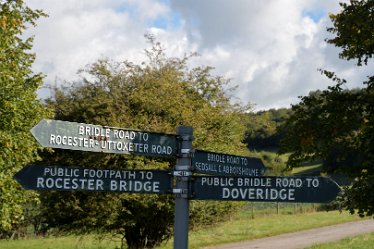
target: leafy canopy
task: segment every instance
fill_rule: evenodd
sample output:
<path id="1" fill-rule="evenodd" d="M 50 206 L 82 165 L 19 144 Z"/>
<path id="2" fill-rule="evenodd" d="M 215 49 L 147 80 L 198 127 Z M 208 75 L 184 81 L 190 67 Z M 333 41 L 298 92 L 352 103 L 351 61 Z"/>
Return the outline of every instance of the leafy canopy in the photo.
<path id="1" fill-rule="evenodd" d="M 331 164 L 326 166 L 328 170 L 337 170 L 345 172 L 354 177 L 354 181 L 350 187 L 345 190 L 343 206 L 353 213 L 357 211 L 360 216 L 374 214 L 374 76 L 369 76 L 362 89 L 350 90 L 343 90 L 345 80 L 338 77 L 332 72 L 321 70 L 324 75 L 334 81 L 336 85 L 325 90 L 312 93 L 308 96 L 302 97 L 300 103 L 292 108 L 293 114 L 285 125 L 290 130 L 283 142 L 282 152 L 292 151 L 288 165 L 295 166 L 304 161 L 316 158 L 328 160 Z M 327 42 L 341 48 L 340 58 L 349 60 L 357 58 L 357 66 L 363 66 L 367 65 L 374 52 L 374 1 L 370 0 L 359 1 L 351 0 L 349 3 L 341 3 L 342 10 L 337 14 L 329 15 L 334 25 L 327 30 L 336 35 L 333 39 L 327 39 Z M 334 160 L 330 160 L 333 155 Z"/>
<path id="2" fill-rule="evenodd" d="M 23 218 L 23 205 L 27 200 L 36 199 L 34 195 L 21 190 L 19 185 L 13 179 L 13 175 L 26 164 L 37 159 L 37 146 L 29 131 L 41 118 L 47 114 L 46 111 L 37 98 L 36 92 L 42 83 L 43 75 L 33 73 L 31 68 L 35 58 L 34 54 L 30 53 L 32 45 L 33 38 L 23 38 L 22 35 L 28 25 L 35 25 L 35 21 L 40 17 L 44 15 L 42 11 L 29 9 L 22 0 L 9 0 L 0 2 L 0 119 L 0 237 L 7 237 L 13 228 L 15 230 Z"/>
<path id="3" fill-rule="evenodd" d="M 188 125 L 194 128 L 194 147 L 229 153 L 242 153 L 246 150 L 243 141 L 245 129 L 238 114 L 243 111 L 240 107 L 231 104 L 223 89 L 227 82 L 224 78 L 211 75 L 212 67 L 199 67 L 191 69 L 187 66 L 188 56 L 181 58 L 167 58 L 160 44 L 156 42 L 152 36 L 148 36 L 152 48 L 145 50 L 148 60 L 139 64 L 128 62 L 115 62 L 108 60 L 99 60 L 81 71 L 82 81 L 74 83 L 71 87 L 56 89 L 54 99 L 49 100 L 49 106 L 55 110 L 56 119 L 157 132 L 174 133 L 178 125 Z M 151 248 L 171 237 L 174 213 L 174 198 L 170 196 L 103 193 L 73 193 L 56 193 L 43 195 L 46 221 L 49 226 L 63 228 L 67 230 L 80 229 L 98 229 L 123 234 L 129 248 Z M 172 159 L 153 158 L 72 151 L 55 150 L 54 154 L 44 155 L 46 164 L 74 165 L 103 168 L 134 169 L 172 169 L 176 161 Z M 208 218 L 210 214 L 223 214 L 231 209 L 231 204 L 206 203 L 196 202 L 192 206 L 192 223 L 198 219 Z"/>

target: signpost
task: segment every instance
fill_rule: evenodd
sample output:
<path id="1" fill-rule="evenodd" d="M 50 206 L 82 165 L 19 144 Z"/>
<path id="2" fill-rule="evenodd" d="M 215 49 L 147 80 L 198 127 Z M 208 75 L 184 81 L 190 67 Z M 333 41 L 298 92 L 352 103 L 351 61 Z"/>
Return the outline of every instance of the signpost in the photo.
<path id="1" fill-rule="evenodd" d="M 195 172 L 200 173 L 212 174 L 216 175 L 235 176 L 247 176 L 251 177 L 264 175 L 265 169 L 263 162 L 258 158 L 239 156 L 211 152 L 199 150 L 195 150 L 194 155 L 192 159 L 192 165 Z"/>
<path id="2" fill-rule="evenodd" d="M 198 150 L 193 153 L 192 143 L 193 137 L 193 127 L 183 126 L 177 127 L 177 134 L 173 135 L 117 128 L 96 125 L 46 119 L 41 121 L 30 131 L 42 146 L 54 148 L 98 152 L 122 154 L 133 154 L 149 156 L 177 158 L 174 171 L 97 169 L 76 167 L 54 166 L 42 166 L 28 165 L 13 176 L 24 188 L 36 190 L 79 191 L 126 192 L 133 193 L 166 194 L 174 194 L 175 200 L 174 249 L 188 249 L 188 232 L 189 200 L 218 200 L 241 201 L 282 202 L 327 202 L 333 200 L 340 191 L 340 187 L 332 180 L 326 177 L 264 177 L 265 167 L 260 159 Z M 193 173 L 210 174 L 215 176 L 194 176 Z"/>
<path id="3" fill-rule="evenodd" d="M 176 139 L 175 135 L 132 130 L 80 123 L 55 120 L 42 119 L 36 126 L 31 129 L 31 132 L 38 142 L 45 147 L 86 151 L 125 154 L 134 154 L 148 156 L 152 156 L 175 157 L 176 153 Z"/>
<path id="4" fill-rule="evenodd" d="M 243 201 L 272 202 L 281 202 L 318 203 L 329 202 L 336 198 L 341 189 L 332 179 L 325 177 L 250 177 L 252 178 L 237 177 L 196 176 L 193 185 L 192 199 L 197 200 L 220 200 Z"/>
<path id="5" fill-rule="evenodd" d="M 151 193 L 162 194 L 171 193 L 172 185 L 172 178 L 169 171 L 146 170 L 123 170 L 101 169 L 97 169 L 77 167 L 47 166 L 28 165 L 15 174 L 14 178 L 26 189 L 37 190 L 77 191 L 112 192 L 147 193 Z"/>

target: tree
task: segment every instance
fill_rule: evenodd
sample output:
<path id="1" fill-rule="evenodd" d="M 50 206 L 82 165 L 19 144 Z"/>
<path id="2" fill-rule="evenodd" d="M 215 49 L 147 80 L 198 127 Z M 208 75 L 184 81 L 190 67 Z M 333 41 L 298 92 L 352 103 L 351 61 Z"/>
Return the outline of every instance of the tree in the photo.
<path id="1" fill-rule="evenodd" d="M 252 149 L 275 148 L 279 148 L 279 141 L 283 134 L 285 132 L 279 129 L 281 126 L 289 116 L 291 111 L 290 109 L 283 108 L 279 109 L 271 109 L 266 111 L 262 111 L 255 113 L 251 113 L 245 114 L 244 118 L 246 125 L 246 142 L 251 150 Z"/>
<path id="2" fill-rule="evenodd" d="M 142 130 L 169 133 L 174 133 L 178 125 L 191 125 L 194 129 L 194 148 L 207 149 L 229 153 L 245 152 L 245 146 L 242 142 L 244 135 L 244 129 L 238 114 L 242 112 L 241 108 L 231 104 L 223 89 L 227 81 L 221 77 L 211 76 L 211 67 L 188 68 L 187 63 L 189 56 L 181 58 L 167 58 L 160 44 L 156 42 L 152 36 L 147 36 L 153 48 L 145 50 L 148 60 L 138 65 L 126 61 L 121 63 L 105 60 L 100 60 L 81 72 L 82 81 L 76 83 L 69 89 L 56 89 L 54 98 L 49 101 L 50 107 L 54 109 L 56 119 L 118 127 L 125 127 Z M 67 230 L 78 229 L 103 229 L 110 232 L 114 231 L 123 235 L 129 248 L 152 248 L 171 236 L 174 213 L 174 199 L 170 196 L 103 193 L 49 193 L 43 194 L 43 203 L 49 227 L 59 227 Z M 172 169 L 175 163 L 174 159 L 153 158 L 72 151 L 55 150 L 54 154 L 44 155 L 44 163 L 95 167 L 129 169 Z M 230 203 L 220 204 L 215 202 L 210 209 L 198 211 L 207 215 L 208 211 L 217 215 L 220 206 L 232 207 Z M 192 206 L 199 208 L 201 202 L 195 202 Z M 222 209 L 229 213 L 230 208 Z"/>
<path id="3" fill-rule="evenodd" d="M 0 1 L 0 117 L 0 238 L 9 236 L 12 230 L 16 229 L 23 218 L 23 204 L 29 200 L 37 199 L 37 196 L 29 192 L 23 191 L 17 183 L 13 180 L 13 175 L 26 164 L 37 159 L 37 146 L 29 131 L 47 112 L 37 98 L 36 91 L 41 86 L 43 76 L 32 72 L 31 67 L 36 55 L 29 52 L 31 50 L 33 38 L 23 39 L 22 34 L 28 25 L 35 25 L 35 21 L 40 17 L 45 15 L 39 10 L 33 10 L 27 7 L 22 0 L 7 0 L 5 1 Z"/>
<path id="4" fill-rule="evenodd" d="M 374 214 L 374 129 L 374 76 L 369 76 L 362 89 L 354 90 L 342 90 L 346 80 L 341 79 L 332 72 L 321 70 L 323 74 L 335 82 L 335 86 L 330 87 L 326 90 L 316 92 L 301 98 L 301 102 L 292 108 L 294 113 L 285 125 L 290 130 L 283 142 L 282 152 L 291 151 L 289 165 L 294 166 L 303 161 L 315 158 L 327 159 L 334 153 L 335 168 L 347 173 L 354 178 L 353 184 L 345 190 L 343 206 L 352 213 L 357 212 L 361 216 Z M 341 48 L 340 58 L 349 60 L 357 58 L 357 66 L 363 66 L 367 65 L 374 52 L 374 42 L 372 38 L 374 34 L 374 1 L 368 0 L 361 1 L 351 0 L 349 3 L 339 3 L 342 8 L 341 13 L 329 15 L 334 26 L 326 30 L 336 35 L 331 39 L 327 39 L 327 42 Z M 336 161 L 344 163 L 339 165 Z"/>
<path id="5" fill-rule="evenodd" d="M 350 3 L 339 3 L 343 10 L 337 14 L 331 14 L 330 17 L 333 23 L 333 27 L 328 28 L 327 31 L 337 35 L 331 39 L 327 39 L 327 42 L 336 46 L 342 48 L 342 52 L 339 54 L 341 58 L 349 60 L 353 59 L 357 59 L 357 65 L 362 67 L 362 61 L 366 66 L 368 61 L 374 55 L 374 45 L 373 36 L 374 30 L 373 26 L 374 20 L 374 2 L 370 0 L 350 0 Z"/>

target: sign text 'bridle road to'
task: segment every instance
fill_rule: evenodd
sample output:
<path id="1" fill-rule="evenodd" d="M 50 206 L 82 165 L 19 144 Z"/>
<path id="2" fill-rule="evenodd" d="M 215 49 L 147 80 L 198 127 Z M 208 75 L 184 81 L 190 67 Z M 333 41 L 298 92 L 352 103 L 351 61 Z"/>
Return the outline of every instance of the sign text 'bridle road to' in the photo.
<path id="1" fill-rule="evenodd" d="M 195 150 L 192 159 L 192 165 L 195 172 L 198 173 L 218 175 L 231 176 L 241 176 L 246 177 L 263 176 L 265 171 L 265 167 L 261 159 L 257 158 L 241 156 L 218 153 L 200 150 Z"/>
<path id="2" fill-rule="evenodd" d="M 175 135 L 134 130 L 79 123 L 64 121 L 43 119 L 36 126 L 32 128 L 31 132 L 40 144 L 45 147 L 64 149 L 122 154 L 135 154 L 147 156 L 152 156 L 175 157 L 176 153 L 176 139 Z"/>

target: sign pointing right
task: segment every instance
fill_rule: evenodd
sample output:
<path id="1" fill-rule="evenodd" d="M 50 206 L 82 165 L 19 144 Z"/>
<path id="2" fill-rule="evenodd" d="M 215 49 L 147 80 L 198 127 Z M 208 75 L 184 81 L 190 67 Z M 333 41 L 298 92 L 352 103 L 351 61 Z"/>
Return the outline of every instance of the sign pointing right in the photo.
<path id="1" fill-rule="evenodd" d="M 195 150 L 192 160 L 192 164 L 195 172 L 199 173 L 208 174 L 231 176 L 254 177 L 263 176 L 265 171 L 265 167 L 261 159 L 258 158 L 241 156 L 218 153 L 200 150 Z"/>
<path id="2" fill-rule="evenodd" d="M 196 176 L 193 185 L 192 199 L 197 200 L 220 200 L 243 201 L 276 202 L 289 202 L 312 203 L 322 203 L 334 200 L 341 190 L 337 183 L 331 179 L 326 177 L 236 177 L 202 176 Z"/>

